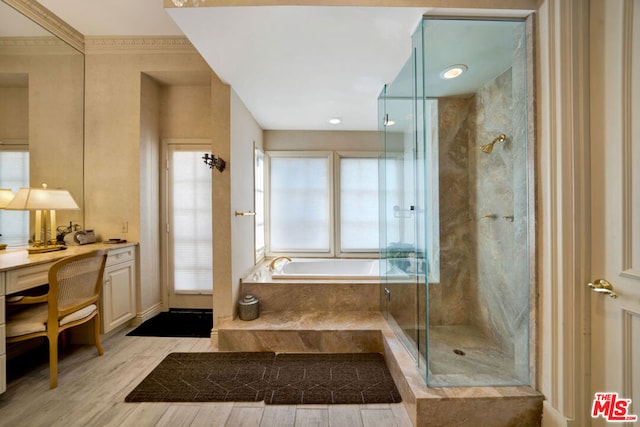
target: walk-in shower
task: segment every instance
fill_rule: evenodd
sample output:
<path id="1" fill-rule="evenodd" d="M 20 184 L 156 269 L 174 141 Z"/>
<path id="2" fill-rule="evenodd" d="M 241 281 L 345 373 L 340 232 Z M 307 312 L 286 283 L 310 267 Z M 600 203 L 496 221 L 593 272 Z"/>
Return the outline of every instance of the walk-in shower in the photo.
<path id="1" fill-rule="evenodd" d="M 527 47 L 528 22 L 517 20 L 492 20 L 424 18 L 415 32 L 411 56 L 395 80 L 385 87 L 379 98 L 381 218 L 381 297 L 384 314 L 416 361 L 429 386 L 529 385 L 531 371 L 530 355 L 531 317 L 533 206 L 531 112 L 530 51 Z"/>

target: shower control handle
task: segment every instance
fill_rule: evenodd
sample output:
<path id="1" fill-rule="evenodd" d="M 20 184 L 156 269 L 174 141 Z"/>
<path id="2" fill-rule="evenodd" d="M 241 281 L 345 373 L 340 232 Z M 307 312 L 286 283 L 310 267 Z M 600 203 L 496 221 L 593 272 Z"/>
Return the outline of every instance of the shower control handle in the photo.
<path id="1" fill-rule="evenodd" d="M 592 291 L 609 295 L 612 298 L 616 299 L 618 296 L 613 290 L 613 286 L 609 282 L 604 279 L 597 279 L 592 283 L 588 283 L 587 287 L 588 286 Z"/>

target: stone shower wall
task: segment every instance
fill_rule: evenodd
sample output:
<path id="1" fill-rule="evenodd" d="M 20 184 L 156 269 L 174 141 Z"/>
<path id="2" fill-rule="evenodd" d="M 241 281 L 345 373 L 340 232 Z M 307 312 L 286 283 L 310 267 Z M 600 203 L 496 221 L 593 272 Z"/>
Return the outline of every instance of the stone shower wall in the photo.
<path id="1" fill-rule="evenodd" d="M 527 229 L 528 225 L 527 136 L 524 66 L 510 68 L 468 98 L 442 98 L 438 100 L 439 117 L 440 177 L 440 206 L 441 278 L 440 283 L 429 285 L 429 322 L 430 326 L 468 324 L 477 326 L 500 346 L 505 354 L 513 358 L 516 372 L 528 372 L 529 283 L 528 276 Z M 496 143 L 492 153 L 481 152 L 480 146 L 491 142 L 501 134 L 506 134 L 506 141 Z M 516 55 L 524 55 L 524 50 L 516 46 Z M 515 57 L 514 64 L 522 63 Z"/>
<path id="2" fill-rule="evenodd" d="M 476 227 L 472 227 L 477 269 L 471 283 L 475 283 L 476 292 L 471 322 L 481 326 L 493 337 L 505 353 L 513 358 L 515 372 L 524 377 L 529 373 L 528 355 L 529 333 L 529 282 L 528 225 L 530 220 L 528 211 L 529 185 L 527 178 L 528 172 L 526 78 L 524 38 L 520 31 L 514 31 L 513 66 L 481 89 L 475 94 L 476 106 L 475 127 L 477 139 L 475 143 L 470 139 L 470 181 L 476 188 L 472 191 L 471 211 L 476 218 Z M 505 142 L 496 144 L 492 153 L 488 154 L 480 151 L 477 147 L 490 141 L 503 132 L 507 137 Z M 494 214 L 495 218 L 482 218 L 487 214 Z"/>
<path id="3" fill-rule="evenodd" d="M 472 195 L 470 200 L 471 226 L 475 269 L 471 282 L 475 290 L 471 311 L 472 321 L 495 339 L 508 354 L 512 354 L 513 331 L 512 326 L 514 316 L 510 288 L 513 282 L 512 273 L 513 266 L 517 261 L 513 259 L 514 247 L 514 224 L 513 157 L 514 145 L 512 111 L 512 89 L 511 68 L 478 91 L 475 96 L 476 112 L 474 123 L 477 139 L 469 141 L 470 164 L 469 179 L 472 189 Z M 506 134 L 506 141 L 496 143 L 491 153 L 482 152 L 479 147 L 492 141 L 501 134 Z"/>
<path id="4" fill-rule="evenodd" d="M 440 238 L 440 283 L 430 283 L 429 288 L 429 322 L 431 326 L 466 324 L 469 322 L 469 308 L 471 300 L 471 289 L 472 243 L 469 223 L 470 219 L 469 202 L 471 195 L 469 179 L 469 164 L 468 141 L 473 138 L 474 97 L 468 98 L 439 98 L 438 107 L 440 190 L 439 198 Z"/>

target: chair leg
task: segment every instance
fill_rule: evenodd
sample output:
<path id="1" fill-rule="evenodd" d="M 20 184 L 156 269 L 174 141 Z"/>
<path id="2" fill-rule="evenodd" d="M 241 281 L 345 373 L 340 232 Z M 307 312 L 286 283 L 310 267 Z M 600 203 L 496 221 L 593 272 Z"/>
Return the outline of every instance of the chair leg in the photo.
<path id="1" fill-rule="evenodd" d="M 57 387 L 57 382 L 58 360 L 58 338 L 57 334 L 54 336 L 48 334 L 49 348 L 49 353 L 50 375 L 50 388 L 52 389 Z"/>
<path id="2" fill-rule="evenodd" d="M 67 336 L 67 331 L 65 330 L 60 333 L 59 334 L 59 350 L 63 352 L 66 350 L 67 346 L 67 341 L 68 343 Z"/>
<path id="3" fill-rule="evenodd" d="M 100 317 L 98 312 L 97 311 L 94 317 L 94 334 L 95 344 L 97 348 L 99 355 L 103 355 L 104 352 L 100 341 Z"/>

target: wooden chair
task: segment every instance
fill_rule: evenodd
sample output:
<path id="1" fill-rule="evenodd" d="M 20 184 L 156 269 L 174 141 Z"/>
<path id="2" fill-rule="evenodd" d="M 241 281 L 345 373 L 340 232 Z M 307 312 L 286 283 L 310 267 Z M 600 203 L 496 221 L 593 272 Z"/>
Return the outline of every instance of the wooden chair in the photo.
<path id="1" fill-rule="evenodd" d="M 6 342 L 11 343 L 46 336 L 49 344 L 50 388 L 55 388 L 57 384 L 58 336 L 63 331 L 94 319 L 94 334 L 95 342 L 99 355 L 104 354 L 100 341 L 100 321 L 97 303 L 103 280 L 103 275 L 107 257 L 107 250 L 97 250 L 90 253 L 63 258 L 52 265 L 48 272 L 49 288 L 47 294 L 41 296 L 16 298 L 7 305 L 15 306 L 22 305 L 26 307 L 8 315 L 6 325 Z"/>

